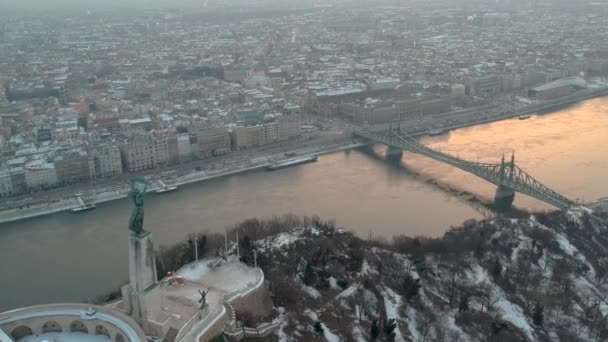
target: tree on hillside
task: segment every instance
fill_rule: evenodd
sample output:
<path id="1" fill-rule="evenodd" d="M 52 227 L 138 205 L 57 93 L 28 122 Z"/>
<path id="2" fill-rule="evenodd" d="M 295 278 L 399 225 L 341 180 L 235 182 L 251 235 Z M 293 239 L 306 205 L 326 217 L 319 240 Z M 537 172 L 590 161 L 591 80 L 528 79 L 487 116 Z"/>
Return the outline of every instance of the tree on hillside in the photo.
<path id="1" fill-rule="evenodd" d="M 421 287 L 420 283 L 420 279 L 414 279 L 409 273 L 405 275 L 405 277 L 403 281 L 403 289 L 404 295 L 407 301 L 409 301 L 415 297 L 416 297 Z"/>
<path id="2" fill-rule="evenodd" d="M 505 322 L 501 321 L 494 321 L 491 324 L 492 335 L 496 335 L 500 334 L 500 332 L 508 328 L 508 326 Z"/>
<path id="3" fill-rule="evenodd" d="M 467 292 L 461 292 L 460 297 L 458 308 L 459 313 L 462 312 L 468 311 L 469 309 L 469 302 L 471 295 Z"/>
<path id="4" fill-rule="evenodd" d="M 492 266 L 492 276 L 495 278 L 497 278 L 501 276 L 502 272 L 502 266 L 498 257 L 495 257 L 494 262 Z"/>
<path id="5" fill-rule="evenodd" d="M 241 240 L 240 238 L 239 245 L 240 261 L 248 265 L 253 266 L 255 262 L 254 255 L 254 249 L 250 239 L 249 236 L 245 235 Z"/>
<path id="6" fill-rule="evenodd" d="M 357 271 L 361 270 L 363 259 L 363 251 L 360 239 L 356 237 L 352 239 L 349 245 L 348 253 L 349 257 L 348 270 L 351 271 Z"/>
<path id="7" fill-rule="evenodd" d="M 384 333 L 385 337 L 385 341 L 390 342 L 394 342 L 395 340 L 396 335 L 395 330 L 397 325 L 395 319 L 390 318 L 386 321 L 383 328 Z"/>
<path id="8" fill-rule="evenodd" d="M 324 335 L 324 330 L 322 325 L 320 321 L 315 321 L 313 325 L 313 326 L 315 333 L 321 336 Z"/>
<path id="9" fill-rule="evenodd" d="M 458 268 L 453 265 L 449 268 L 450 275 L 449 290 L 448 289 L 449 297 L 449 306 L 452 307 L 455 301 L 456 286 L 456 282 L 458 270 Z"/>
<path id="10" fill-rule="evenodd" d="M 534 309 L 532 317 L 533 319 L 534 324 L 538 326 L 543 326 L 544 316 L 543 310 L 544 310 L 543 306 L 538 303 L 537 303 Z"/>
<path id="11" fill-rule="evenodd" d="M 302 276 L 302 280 L 306 286 L 311 286 L 314 284 L 315 274 L 312 268 L 311 262 L 307 262 L 306 265 L 304 272 Z"/>
<path id="12" fill-rule="evenodd" d="M 370 337 L 371 341 L 375 341 L 378 338 L 379 334 L 379 329 L 378 325 L 377 320 L 373 319 L 372 324 L 370 330 Z"/>

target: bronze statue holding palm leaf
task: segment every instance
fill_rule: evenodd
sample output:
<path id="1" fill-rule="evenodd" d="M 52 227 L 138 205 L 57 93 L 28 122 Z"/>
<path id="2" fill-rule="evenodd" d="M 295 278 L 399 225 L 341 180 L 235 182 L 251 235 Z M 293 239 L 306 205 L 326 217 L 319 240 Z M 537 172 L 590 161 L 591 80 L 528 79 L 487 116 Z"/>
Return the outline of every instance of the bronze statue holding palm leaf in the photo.
<path id="1" fill-rule="evenodd" d="M 147 232 L 143 229 L 144 213 L 144 205 L 143 196 L 148 186 L 148 182 L 143 178 L 132 178 L 131 181 L 131 191 L 129 192 L 129 196 L 133 201 L 134 205 L 129 223 L 129 229 L 134 236 L 142 236 Z"/>

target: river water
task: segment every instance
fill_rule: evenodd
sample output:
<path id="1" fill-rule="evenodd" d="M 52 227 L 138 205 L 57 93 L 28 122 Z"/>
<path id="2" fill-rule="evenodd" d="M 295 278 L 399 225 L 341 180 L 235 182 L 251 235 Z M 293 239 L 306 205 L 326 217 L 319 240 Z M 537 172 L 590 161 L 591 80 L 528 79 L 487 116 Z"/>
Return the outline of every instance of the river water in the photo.
<path id="1" fill-rule="evenodd" d="M 153 235 L 156 245 L 173 243 L 184 239 L 188 233 L 198 231 L 221 231 L 247 218 L 286 214 L 319 215 L 366 237 L 370 233 L 389 237 L 396 234 L 439 236 L 452 225 L 457 225 L 470 218 L 481 218 L 482 214 L 455 192 L 470 192 L 483 199 L 493 199 L 495 186 L 447 165 L 406 152 L 400 166 L 390 165 L 383 160 L 384 146 L 375 146 L 374 152 L 350 151 L 321 156 L 318 162 L 271 172 L 255 171 L 181 187 L 178 192 L 147 196 L 145 226 Z M 131 205 L 126 199 L 98 205 L 97 210 L 78 214 L 62 213 L 19 222 L 0 225 L 0 311 L 17 307 L 41 303 L 87 300 L 117 287 L 128 279 L 127 228 Z M 504 152 L 508 157 L 515 150 L 516 163 L 540 181 L 572 199 L 590 200 L 608 196 L 608 139 L 608 97 L 586 101 L 554 113 L 535 116 L 527 120 L 512 119 L 456 130 L 442 136 L 421 138 L 421 142 L 430 147 L 473 161 L 498 162 Z M 550 206 L 517 193 L 514 205 L 528 209 L 547 210 Z M 442 186 L 433 185 L 429 180 L 438 181 Z"/>

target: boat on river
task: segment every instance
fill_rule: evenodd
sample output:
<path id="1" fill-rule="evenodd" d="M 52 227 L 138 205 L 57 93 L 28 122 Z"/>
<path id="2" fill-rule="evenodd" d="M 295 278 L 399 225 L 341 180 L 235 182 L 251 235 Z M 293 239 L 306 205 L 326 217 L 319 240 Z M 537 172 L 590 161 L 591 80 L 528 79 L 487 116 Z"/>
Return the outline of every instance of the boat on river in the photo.
<path id="1" fill-rule="evenodd" d="M 82 198 L 82 193 L 79 193 L 75 194 L 77 202 L 78 202 L 78 207 L 71 209 L 72 212 L 75 213 L 93 210 L 96 209 L 96 205 L 91 203 L 85 203 L 83 199 Z"/>
<path id="2" fill-rule="evenodd" d="M 442 129 L 432 129 L 427 132 L 427 135 L 432 136 L 436 136 L 441 135 L 445 133 L 446 133 L 446 131 Z"/>
<path id="3" fill-rule="evenodd" d="M 271 171 L 306 163 L 314 162 L 318 161 L 318 156 L 309 156 L 307 157 L 303 157 L 292 159 L 276 162 L 269 165 L 266 168 L 267 171 Z"/>
<path id="4" fill-rule="evenodd" d="M 169 192 L 172 192 L 178 190 L 178 187 L 176 186 L 168 186 L 164 187 L 160 187 L 162 188 L 156 190 L 155 193 L 157 194 L 161 194 Z"/>
<path id="5" fill-rule="evenodd" d="M 168 185 L 165 183 L 160 179 L 157 180 L 160 188 L 155 191 L 156 194 L 161 194 L 178 190 L 178 187 L 176 186 Z"/>
<path id="6" fill-rule="evenodd" d="M 71 210 L 74 213 L 88 211 L 96 209 L 96 205 L 94 204 L 85 204 Z"/>
<path id="7" fill-rule="evenodd" d="M 523 120 L 531 118 L 531 115 L 527 114 L 521 114 L 523 115 L 519 115 L 518 118 L 519 120 Z"/>

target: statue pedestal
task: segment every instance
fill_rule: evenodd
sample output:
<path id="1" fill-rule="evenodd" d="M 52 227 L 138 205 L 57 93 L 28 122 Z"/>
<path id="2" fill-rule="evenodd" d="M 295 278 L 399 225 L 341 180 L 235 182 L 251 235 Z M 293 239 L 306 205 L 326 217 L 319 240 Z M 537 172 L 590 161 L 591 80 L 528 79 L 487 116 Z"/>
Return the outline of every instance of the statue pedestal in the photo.
<path id="1" fill-rule="evenodd" d="M 132 234 L 129 237 L 129 274 L 130 284 L 133 290 L 138 292 L 146 290 L 157 283 L 157 276 L 153 243 L 150 231 L 143 234 L 144 235 L 136 236 Z"/>
<path id="2" fill-rule="evenodd" d="M 137 319 L 147 319 L 147 312 L 144 297 L 157 283 L 157 274 L 152 237 L 150 232 L 145 232 L 140 235 L 131 234 L 129 237 L 129 275 L 130 283 L 123 288 L 123 298 L 132 316 Z"/>

